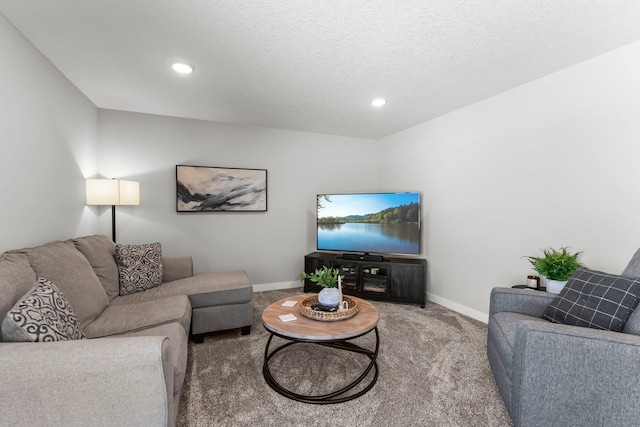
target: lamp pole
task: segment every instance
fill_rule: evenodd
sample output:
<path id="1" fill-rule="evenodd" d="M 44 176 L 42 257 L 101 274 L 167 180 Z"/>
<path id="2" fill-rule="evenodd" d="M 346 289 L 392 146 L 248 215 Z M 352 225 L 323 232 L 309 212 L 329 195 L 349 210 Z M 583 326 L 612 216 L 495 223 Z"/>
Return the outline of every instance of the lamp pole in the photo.
<path id="1" fill-rule="evenodd" d="M 115 244 L 116 242 L 116 206 L 114 205 L 111 206 L 112 222 L 112 239 Z"/>

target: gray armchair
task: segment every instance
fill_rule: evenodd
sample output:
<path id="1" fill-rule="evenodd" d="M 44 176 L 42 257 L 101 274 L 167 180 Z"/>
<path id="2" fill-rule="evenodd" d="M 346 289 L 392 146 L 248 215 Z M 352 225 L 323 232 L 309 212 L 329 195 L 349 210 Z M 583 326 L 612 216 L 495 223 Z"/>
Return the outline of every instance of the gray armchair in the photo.
<path id="1" fill-rule="evenodd" d="M 553 323 L 542 318 L 545 309 L 557 295 L 525 289 L 494 288 L 491 294 L 487 346 L 489 364 L 502 398 L 516 426 L 640 426 L 640 320 L 640 308 L 633 311 L 621 333 Z M 637 277 L 640 249 L 622 274 L 627 277 Z"/>

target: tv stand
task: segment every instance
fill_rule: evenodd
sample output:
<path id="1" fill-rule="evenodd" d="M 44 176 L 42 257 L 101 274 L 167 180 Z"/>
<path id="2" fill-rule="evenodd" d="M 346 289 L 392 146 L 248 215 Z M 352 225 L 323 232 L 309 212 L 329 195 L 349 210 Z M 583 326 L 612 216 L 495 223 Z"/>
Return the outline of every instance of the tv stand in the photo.
<path id="1" fill-rule="evenodd" d="M 343 293 L 367 299 L 390 301 L 394 302 L 417 303 L 424 309 L 426 302 L 426 260 L 417 258 L 385 257 L 378 255 L 350 253 L 343 254 L 320 252 L 314 252 L 305 256 L 304 272 L 309 274 L 324 266 L 331 268 L 339 268 L 341 276 L 345 276 L 342 282 Z M 319 292 L 322 288 L 305 278 L 304 283 L 304 292 Z"/>

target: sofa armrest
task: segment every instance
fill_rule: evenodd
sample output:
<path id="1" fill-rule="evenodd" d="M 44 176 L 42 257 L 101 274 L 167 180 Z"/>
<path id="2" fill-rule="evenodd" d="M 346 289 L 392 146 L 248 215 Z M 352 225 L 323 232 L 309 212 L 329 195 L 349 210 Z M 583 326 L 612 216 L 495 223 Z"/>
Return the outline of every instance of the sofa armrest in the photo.
<path id="1" fill-rule="evenodd" d="M 168 282 L 193 276 L 193 262 L 192 257 L 163 257 L 163 263 L 164 267 L 163 272 L 163 282 Z"/>
<path id="2" fill-rule="evenodd" d="M 174 423 L 168 412 L 173 384 L 173 373 L 163 365 L 163 359 L 167 361 L 170 348 L 166 337 L 133 337 L 129 338 L 110 338 L 41 343 L 0 343 L 0 423 L 4 425 L 21 426 L 33 425 L 46 426 L 150 426 L 166 426 Z"/>
<path id="3" fill-rule="evenodd" d="M 605 425 L 628 426 L 637 425 L 640 415 L 640 336 L 536 321 L 524 321 L 518 326 L 514 351 L 512 415 L 516 426 Z"/>
<path id="4" fill-rule="evenodd" d="M 545 308 L 552 302 L 556 295 L 544 292 L 534 290 L 497 287 L 492 289 L 490 299 L 490 304 L 489 317 L 492 317 L 495 313 L 502 312 L 514 312 L 529 315 L 535 317 L 542 318 Z"/>

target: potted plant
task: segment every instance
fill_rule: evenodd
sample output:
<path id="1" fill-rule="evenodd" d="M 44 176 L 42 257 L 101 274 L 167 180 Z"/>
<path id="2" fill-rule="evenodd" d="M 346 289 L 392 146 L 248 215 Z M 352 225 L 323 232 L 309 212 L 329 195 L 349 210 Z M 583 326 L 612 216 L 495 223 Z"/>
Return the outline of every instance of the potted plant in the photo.
<path id="1" fill-rule="evenodd" d="M 565 246 L 558 250 L 551 248 L 543 249 L 543 256 L 537 257 L 528 256 L 526 257 L 531 263 L 535 271 L 547 279 L 547 292 L 559 294 L 569 278 L 581 265 L 577 260 L 578 255 L 582 252 L 578 252 L 571 254 Z"/>
<path id="2" fill-rule="evenodd" d="M 325 265 L 321 269 L 316 269 L 313 273 L 308 274 L 303 271 L 301 273 L 302 280 L 307 279 L 315 283 L 323 288 L 318 295 L 318 300 L 320 304 L 330 307 L 335 307 L 340 304 L 341 295 L 337 288 L 338 280 L 338 276 L 342 280 L 345 276 L 339 276 L 339 268 L 330 268 Z"/>

